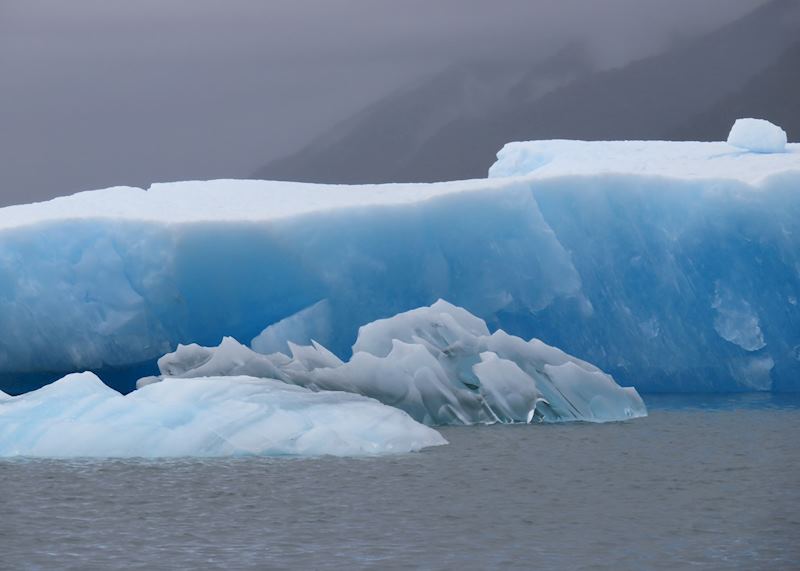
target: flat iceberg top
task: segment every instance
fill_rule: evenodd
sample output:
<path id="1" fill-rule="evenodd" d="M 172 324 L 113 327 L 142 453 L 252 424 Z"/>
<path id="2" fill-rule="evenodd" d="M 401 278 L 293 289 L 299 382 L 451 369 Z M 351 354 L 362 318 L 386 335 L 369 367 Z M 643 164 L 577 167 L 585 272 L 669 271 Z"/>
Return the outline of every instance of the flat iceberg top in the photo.
<path id="1" fill-rule="evenodd" d="M 591 142 L 565 140 L 510 142 L 498 153 L 498 159 L 489 170 L 490 180 L 482 179 L 425 184 L 415 183 L 367 185 L 325 185 L 274 181 L 234 180 L 191 181 L 153 184 L 148 190 L 134 187 L 116 187 L 84 192 L 39 203 L 0 208 L 0 230 L 43 222 L 70 219 L 114 219 L 177 223 L 212 221 L 254 222 L 275 220 L 345 208 L 363 208 L 404 205 L 423 202 L 439 196 L 478 191 L 497 190 L 515 185 L 515 181 L 501 178 L 523 176 L 530 180 L 578 175 L 622 174 L 694 179 L 705 178 L 757 183 L 769 176 L 787 171 L 800 172 L 800 144 L 788 144 L 785 152 L 766 154 L 747 151 L 725 143 L 642 141 Z"/>
<path id="2" fill-rule="evenodd" d="M 507 143 L 498 154 L 498 159 L 489 170 L 489 178 L 525 176 L 534 179 L 551 178 L 565 176 L 589 176 L 610 174 L 633 175 L 691 179 L 713 179 L 734 180 L 755 185 L 770 176 L 790 171 L 800 174 L 800 144 L 787 144 L 784 152 L 766 153 L 749 151 L 724 142 L 615 141 L 592 141 L 550 140 Z"/>
<path id="3" fill-rule="evenodd" d="M 44 202 L 0 208 L 0 230 L 24 226 L 41 222 L 100 218 L 169 223 L 182 223 L 211 221 L 258 222 L 288 218 L 343 208 L 363 208 L 400 205 L 421 202 L 442 195 L 508 186 L 504 181 L 475 180 L 424 184 L 334 185 L 273 181 L 219 179 L 207 181 L 190 181 L 154 184 L 147 191 L 141 188 L 122 186 L 82 192 Z"/>
<path id="4" fill-rule="evenodd" d="M 39 457 L 85 457 L 280 456 L 357 456 L 405 453 L 447 443 L 435 430 L 417 423 L 404 412 L 361 396 L 337 392 L 316 392 L 275 381 L 240 376 L 227 378 L 171 379 L 142 388 L 124 396 L 105 385 L 92 372 L 69 375 L 39 390 L 0 401 L 0 457 L 22 456 Z"/>

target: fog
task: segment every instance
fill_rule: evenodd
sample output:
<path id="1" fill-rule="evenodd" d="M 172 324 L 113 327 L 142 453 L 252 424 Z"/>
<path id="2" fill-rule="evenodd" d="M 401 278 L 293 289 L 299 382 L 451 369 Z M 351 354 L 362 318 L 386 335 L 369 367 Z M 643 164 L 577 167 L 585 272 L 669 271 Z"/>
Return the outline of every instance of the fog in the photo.
<path id="1" fill-rule="evenodd" d="M 40 200 L 81 190 L 124 184 L 145 186 L 156 181 L 247 176 L 266 161 L 290 152 L 383 95 L 413 84 L 453 63 L 476 60 L 535 62 L 570 42 L 579 40 L 590 45 L 598 67 L 613 67 L 658 52 L 668 46 L 731 21 L 764 2 L 760 0 L 445 0 L 361 1 L 301 0 L 285 1 L 125 0 L 2 0 L 0 10 L 0 205 Z"/>

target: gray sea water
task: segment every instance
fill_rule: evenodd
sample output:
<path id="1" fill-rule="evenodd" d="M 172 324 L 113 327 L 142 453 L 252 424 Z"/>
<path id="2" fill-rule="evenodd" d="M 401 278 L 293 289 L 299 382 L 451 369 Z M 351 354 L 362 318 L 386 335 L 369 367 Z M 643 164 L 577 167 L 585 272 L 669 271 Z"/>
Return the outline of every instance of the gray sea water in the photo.
<path id="1" fill-rule="evenodd" d="M 108 460 L 104 461 L 0 460 L 0 569 L 318 569 L 335 568 L 516 569 L 800 569 L 800 404 L 796 398 L 780 399 L 764 396 L 734 397 L 650 397 L 650 417 L 624 423 L 451 428 L 442 430 L 451 445 L 403 456 L 361 459 Z"/>

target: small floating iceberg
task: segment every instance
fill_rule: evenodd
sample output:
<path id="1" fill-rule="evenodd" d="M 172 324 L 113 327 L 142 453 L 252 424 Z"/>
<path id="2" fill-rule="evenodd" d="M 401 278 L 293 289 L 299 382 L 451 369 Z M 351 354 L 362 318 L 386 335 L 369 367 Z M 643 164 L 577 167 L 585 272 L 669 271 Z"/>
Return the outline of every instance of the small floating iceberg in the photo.
<path id="1" fill-rule="evenodd" d="M 403 410 L 420 422 L 430 425 L 457 425 L 507 423 L 577 421 L 603 422 L 647 416 L 646 405 L 633 387 L 619 387 L 613 378 L 594 366 L 535 339 L 527 341 L 499 330 L 491 335 L 485 322 L 464 309 L 441 300 L 433 304 L 370 323 L 360 328 L 351 359 L 345 363 L 317 342 L 302 346 L 285 339 L 290 355 L 278 352 L 264 356 L 229 337 L 216 347 L 184 345 L 158 360 L 159 369 L 165 378 L 243 375 L 277 380 L 321 391 L 344 391 L 370 397 Z M 159 382 L 158 376 L 139 380 L 138 386 L 143 387 Z M 268 330 L 253 341 L 263 340 Z"/>
<path id="2" fill-rule="evenodd" d="M 728 136 L 727 143 L 738 148 L 757 153 L 785 153 L 787 142 L 787 134 L 782 128 L 766 120 L 751 118 L 741 118 L 736 120 Z"/>
<path id="3" fill-rule="evenodd" d="M 169 379 L 144 387 L 124 396 L 104 384 L 92 372 L 69 375 L 39 390 L 0 401 L 0 457 L 88 457 L 277 456 L 360 456 L 405 453 L 448 443 L 438 432 L 415 421 L 402 411 L 358 395 L 327 391 L 315 392 L 278 381 L 241 376 L 192 379 Z"/>

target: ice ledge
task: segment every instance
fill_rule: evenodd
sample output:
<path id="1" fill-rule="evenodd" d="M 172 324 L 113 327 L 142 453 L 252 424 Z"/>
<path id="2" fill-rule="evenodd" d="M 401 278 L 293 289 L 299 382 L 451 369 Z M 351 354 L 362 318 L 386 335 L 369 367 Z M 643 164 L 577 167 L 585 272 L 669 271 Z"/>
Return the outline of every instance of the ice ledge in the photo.
<path id="1" fill-rule="evenodd" d="M 518 177 L 523 176 L 534 179 L 547 179 L 570 176 L 627 175 L 691 180 L 710 179 L 731 180 L 749 184 L 757 184 L 774 175 L 790 172 L 800 175 L 800 144 L 787 144 L 783 153 L 751 152 L 724 142 L 617 141 L 591 141 L 552 140 L 507 143 L 498 153 L 497 160 L 489 169 L 489 178 Z"/>
<path id="2" fill-rule="evenodd" d="M 189 181 L 153 184 L 149 189 L 122 186 L 81 192 L 44 202 L 0 208 L 0 231 L 41 223 L 103 219 L 169 224 L 207 222 L 268 222 L 348 209 L 352 210 L 379 207 L 395 207 L 421 203 L 440 196 L 512 188 L 520 185 L 512 181 L 489 181 L 484 179 L 426 184 L 332 185 L 274 181 L 223 180 Z"/>

